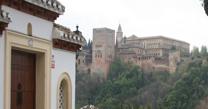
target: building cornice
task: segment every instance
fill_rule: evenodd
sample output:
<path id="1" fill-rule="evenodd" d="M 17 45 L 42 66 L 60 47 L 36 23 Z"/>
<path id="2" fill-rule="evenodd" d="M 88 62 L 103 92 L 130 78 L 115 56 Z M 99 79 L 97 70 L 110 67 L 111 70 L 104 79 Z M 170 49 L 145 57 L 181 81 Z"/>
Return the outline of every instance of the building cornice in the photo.
<path id="1" fill-rule="evenodd" d="M 59 14 L 63 14 L 65 10 L 65 8 L 61 3 L 56 0 L 23 0 L 25 1 L 32 4 L 40 7 L 54 12 Z"/>
<path id="2" fill-rule="evenodd" d="M 65 40 L 57 39 L 53 39 L 53 47 L 56 48 L 65 50 L 75 52 L 79 51 L 82 46 L 77 44 L 72 43 Z"/>
<path id="3" fill-rule="evenodd" d="M 65 9 L 66 8 L 57 1 L 55 0 L 2 0 L 0 3 L 1 7 L 3 5 L 5 5 L 9 7 L 13 8 L 26 13 L 28 14 L 42 18 L 46 20 L 54 22 L 59 16 L 59 15 L 64 13 Z"/>
<path id="4" fill-rule="evenodd" d="M 83 37 L 81 32 L 77 30 L 78 31 L 72 31 L 68 28 L 58 24 L 54 24 L 53 35 L 53 47 L 56 48 L 62 49 L 70 51 L 77 51 L 81 49 L 81 47 L 85 45 L 86 41 L 84 37 Z"/>

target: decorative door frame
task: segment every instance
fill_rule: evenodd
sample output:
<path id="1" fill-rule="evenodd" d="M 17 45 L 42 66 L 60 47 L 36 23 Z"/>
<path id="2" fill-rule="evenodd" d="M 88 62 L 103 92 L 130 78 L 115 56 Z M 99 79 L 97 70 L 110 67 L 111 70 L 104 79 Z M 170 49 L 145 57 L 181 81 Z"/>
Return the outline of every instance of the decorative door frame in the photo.
<path id="1" fill-rule="evenodd" d="M 36 103 L 35 105 L 36 109 L 50 109 L 50 97 L 51 93 L 50 89 L 51 79 L 51 71 L 50 67 L 51 57 L 52 44 L 51 41 L 50 41 L 36 37 L 29 36 L 25 34 L 19 33 L 15 31 L 6 30 L 5 32 L 5 36 L 4 36 L 6 41 L 5 45 L 5 63 L 4 82 L 4 109 L 10 109 L 11 107 L 11 53 L 12 49 L 14 49 L 22 51 L 36 54 Z"/>

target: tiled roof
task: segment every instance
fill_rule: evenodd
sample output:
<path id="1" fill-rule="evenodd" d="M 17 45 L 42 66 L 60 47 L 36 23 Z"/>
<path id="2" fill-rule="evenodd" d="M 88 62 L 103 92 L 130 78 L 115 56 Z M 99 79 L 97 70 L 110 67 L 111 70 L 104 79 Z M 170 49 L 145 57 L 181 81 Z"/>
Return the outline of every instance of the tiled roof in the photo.
<path id="1" fill-rule="evenodd" d="M 65 8 L 61 3 L 56 0 L 23 0 L 25 1 L 38 6 L 46 9 L 60 14 L 63 14 L 65 10 Z"/>

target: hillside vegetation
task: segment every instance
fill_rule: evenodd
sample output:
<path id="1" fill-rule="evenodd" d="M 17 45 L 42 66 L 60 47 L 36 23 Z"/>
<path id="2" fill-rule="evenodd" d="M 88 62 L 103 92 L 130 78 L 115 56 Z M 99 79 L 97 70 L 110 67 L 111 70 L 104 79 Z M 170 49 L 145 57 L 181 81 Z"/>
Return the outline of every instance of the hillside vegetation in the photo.
<path id="1" fill-rule="evenodd" d="M 93 104 L 101 109 L 196 109 L 196 107 L 200 107 L 199 105 L 203 103 L 203 98 L 205 101 L 208 94 L 208 59 L 206 47 L 205 47 L 199 52 L 198 48 L 194 48 L 191 56 L 180 63 L 177 72 L 171 74 L 167 72 L 154 72 L 146 73 L 142 71 L 139 67 L 132 64 L 128 64 L 117 58 L 112 64 L 110 70 L 108 79 L 104 81 L 99 75 L 92 75 L 85 73 L 78 73 L 76 83 L 76 108 L 78 109 L 83 106 L 89 104 Z"/>

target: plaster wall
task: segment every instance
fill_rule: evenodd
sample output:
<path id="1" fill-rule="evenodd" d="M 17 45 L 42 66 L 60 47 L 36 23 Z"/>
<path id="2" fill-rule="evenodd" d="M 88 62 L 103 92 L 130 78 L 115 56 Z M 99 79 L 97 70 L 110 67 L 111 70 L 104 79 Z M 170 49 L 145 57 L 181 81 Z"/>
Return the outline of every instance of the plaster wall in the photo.
<path id="1" fill-rule="evenodd" d="M 4 95 L 3 97 L 3 93 L 4 85 L 3 87 L 4 81 L 4 47 L 5 41 L 3 35 L 0 35 L 0 109 L 3 109 L 3 99 Z"/>
<path id="2" fill-rule="evenodd" d="M 9 16 L 11 19 L 11 21 L 8 26 L 7 29 L 14 31 L 21 32 L 19 33 L 27 34 L 27 27 L 28 23 L 31 23 L 32 25 L 32 35 L 38 37 L 49 40 L 53 39 L 52 38 L 52 32 L 53 26 L 53 22 L 48 21 L 35 16 L 33 16 L 23 12 L 17 10 L 3 5 L 2 8 L 4 11 L 9 12 Z"/>
<path id="3" fill-rule="evenodd" d="M 75 54 L 76 53 L 63 50 L 57 49 L 54 48 L 52 51 L 52 55 L 54 56 L 55 66 L 56 67 L 52 69 L 52 72 L 51 77 L 52 75 L 51 83 L 51 109 L 57 109 L 57 90 L 59 78 L 63 73 L 68 73 L 69 76 L 71 81 L 72 91 L 72 109 L 75 109 L 75 77 L 76 73 L 75 72 L 75 67 L 76 59 Z"/>

